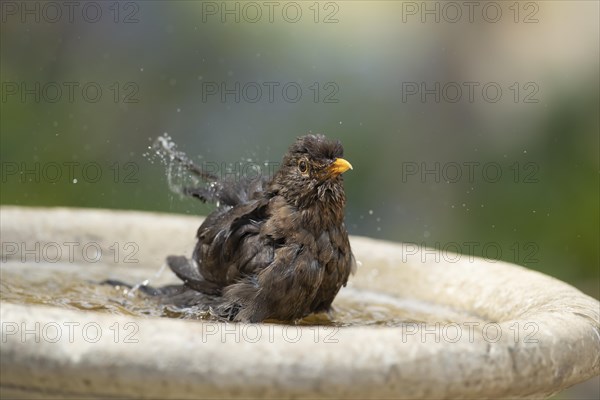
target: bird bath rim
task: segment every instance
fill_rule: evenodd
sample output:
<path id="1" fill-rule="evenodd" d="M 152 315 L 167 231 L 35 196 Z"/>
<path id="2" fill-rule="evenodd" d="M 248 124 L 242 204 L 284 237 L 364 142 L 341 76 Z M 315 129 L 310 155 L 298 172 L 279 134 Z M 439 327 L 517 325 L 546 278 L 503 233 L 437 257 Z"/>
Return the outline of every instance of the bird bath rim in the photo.
<path id="1" fill-rule="evenodd" d="M 0 388 L 3 395 L 32 394 L 103 397 L 110 396 L 175 398 L 222 397 L 348 397 L 353 398 L 546 397 L 600 373 L 600 303 L 567 284 L 537 272 L 503 262 L 464 257 L 453 263 L 443 258 L 421 260 L 421 250 L 408 252 L 402 244 L 351 236 L 352 249 L 362 265 L 350 280 L 352 287 L 440 304 L 474 316 L 492 326 L 485 336 L 479 326 L 472 334 L 467 324 L 459 338 L 449 332 L 450 324 L 413 332 L 414 327 L 340 327 L 328 342 L 325 331 L 309 327 L 291 327 L 283 325 L 251 325 L 121 316 L 3 302 L 1 311 L 3 343 L 0 352 L 1 377 Z M 201 221 L 200 217 L 130 211 L 2 206 L 0 228 L 3 243 L 95 241 L 105 248 L 118 241 L 135 241 L 139 246 L 138 262 L 130 267 L 156 269 L 168 254 L 188 254 L 193 247 L 195 232 Z M 55 343 L 23 341 L 19 335 L 7 335 L 5 323 L 28 324 L 96 323 L 103 332 L 111 332 L 111 326 L 136 323 L 138 343 L 115 342 L 106 334 L 94 344 L 76 336 L 72 342 L 65 337 Z M 245 340 L 235 340 L 235 329 L 246 330 Z M 248 340 L 251 329 L 262 331 L 257 339 Z M 532 325 L 537 333 L 531 338 Z"/>

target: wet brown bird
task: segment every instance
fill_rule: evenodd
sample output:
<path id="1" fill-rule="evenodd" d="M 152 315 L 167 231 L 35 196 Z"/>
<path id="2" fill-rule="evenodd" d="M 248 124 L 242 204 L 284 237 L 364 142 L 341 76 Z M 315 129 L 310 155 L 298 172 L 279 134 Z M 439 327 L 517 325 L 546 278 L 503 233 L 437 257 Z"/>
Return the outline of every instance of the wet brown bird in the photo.
<path id="1" fill-rule="evenodd" d="M 187 193 L 204 201 L 217 203 L 217 209 L 206 218 L 197 231 L 197 242 L 191 260 L 181 256 L 168 256 L 167 263 L 188 289 L 210 296 L 213 313 L 233 321 L 258 322 L 268 319 L 291 321 L 316 312 L 329 311 L 336 295 L 356 267 L 344 222 L 345 195 L 342 174 L 353 167 L 343 157 L 343 147 L 339 141 L 331 141 L 322 135 L 308 135 L 299 138 L 292 144 L 283 158 L 281 167 L 272 178 L 234 181 L 222 181 L 193 165 L 189 168 L 209 184 L 204 188 L 186 189 Z"/>

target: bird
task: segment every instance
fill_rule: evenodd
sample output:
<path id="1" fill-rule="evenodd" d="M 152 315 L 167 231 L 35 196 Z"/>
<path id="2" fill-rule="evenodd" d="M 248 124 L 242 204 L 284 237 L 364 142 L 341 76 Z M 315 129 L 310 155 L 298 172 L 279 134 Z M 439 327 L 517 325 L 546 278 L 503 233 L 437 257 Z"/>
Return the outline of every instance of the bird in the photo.
<path id="1" fill-rule="evenodd" d="M 331 140 L 320 134 L 310 134 L 297 138 L 288 148 L 277 171 L 271 176 L 257 176 L 235 179 L 228 175 L 223 179 L 204 170 L 177 152 L 172 152 L 171 156 L 193 174 L 205 181 L 202 187 L 183 187 L 183 193 L 196 198 L 203 202 L 216 204 L 216 209 L 205 218 L 196 232 L 196 242 L 191 258 L 174 254 L 166 258 L 166 264 L 183 283 L 160 288 L 142 287 L 144 293 L 159 297 L 162 304 L 173 304 L 181 306 L 201 306 L 217 318 L 235 322 L 256 323 L 268 320 L 292 322 L 314 313 L 331 313 L 333 300 L 357 268 L 344 220 L 346 200 L 342 174 L 353 167 L 344 157 L 341 141 Z M 124 285 L 118 281 L 104 281 L 114 285 Z"/>

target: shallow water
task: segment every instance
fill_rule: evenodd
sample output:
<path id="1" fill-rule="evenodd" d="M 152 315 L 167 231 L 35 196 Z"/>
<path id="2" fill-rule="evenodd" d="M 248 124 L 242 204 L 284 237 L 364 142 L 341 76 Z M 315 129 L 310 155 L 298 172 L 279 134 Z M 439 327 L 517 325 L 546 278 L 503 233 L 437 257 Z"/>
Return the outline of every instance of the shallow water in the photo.
<path id="1" fill-rule="evenodd" d="M 55 263 L 27 264 L 16 262 L 0 263 L 0 301 L 24 304 L 41 304 L 79 310 L 90 310 L 130 316 L 214 320 L 210 314 L 193 308 L 183 308 L 158 304 L 156 300 L 137 290 L 98 284 L 105 279 L 113 279 L 134 284 L 147 282 L 154 287 L 178 282 L 171 272 L 163 268 L 155 273 L 143 269 L 95 264 L 80 265 Z M 298 325 L 374 326 L 401 326 L 408 323 L 457 322 L 474 318 L 444 306 L 411 299 L 404 299 L 384 294 L 348 287 L 341 290 L 334 303 L 334 310 L 330 315 L 324 314 L 313 315 L 296 322 Z"/>

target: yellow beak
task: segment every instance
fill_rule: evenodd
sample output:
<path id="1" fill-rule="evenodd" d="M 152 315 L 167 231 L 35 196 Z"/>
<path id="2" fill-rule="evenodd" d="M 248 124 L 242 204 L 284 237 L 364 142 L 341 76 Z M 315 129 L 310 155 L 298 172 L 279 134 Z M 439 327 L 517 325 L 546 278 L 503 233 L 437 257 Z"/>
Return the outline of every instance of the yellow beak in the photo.
<path id="1" fill-rule="evenodd" d="M 346 160 L 342 158 L 337 158 L 328 168 L 329 172 L 332 176 L 336 176 L 341 174 L 345 172 L 350 169 L 353 169 L 352 165 Z"/>

